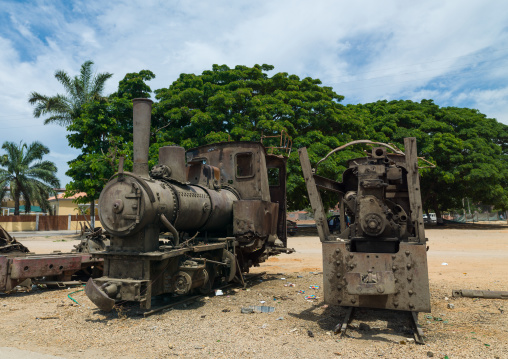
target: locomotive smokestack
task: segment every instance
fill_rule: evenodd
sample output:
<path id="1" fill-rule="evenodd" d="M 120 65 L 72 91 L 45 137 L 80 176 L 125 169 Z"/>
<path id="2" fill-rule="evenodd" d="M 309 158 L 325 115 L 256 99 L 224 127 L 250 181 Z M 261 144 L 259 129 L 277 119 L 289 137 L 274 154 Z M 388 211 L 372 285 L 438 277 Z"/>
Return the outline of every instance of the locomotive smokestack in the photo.
<path id="1" fill-rule="evenodd" d="M 133 100 L 133 173 L 144 177 L 148 177 L 148 165 L 149 143 L 151 119 L 151 110 L 153 102 L 149 99 L 143 98 L 137 98 Z"/>

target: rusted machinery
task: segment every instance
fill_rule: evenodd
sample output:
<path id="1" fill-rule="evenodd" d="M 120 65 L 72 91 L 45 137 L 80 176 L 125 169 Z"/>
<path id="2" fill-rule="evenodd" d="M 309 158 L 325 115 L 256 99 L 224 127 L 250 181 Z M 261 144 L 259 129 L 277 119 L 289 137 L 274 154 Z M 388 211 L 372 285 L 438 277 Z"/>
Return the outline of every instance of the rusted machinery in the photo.
<path id="1" fill-rule="evenodd" d="M 185 151 L 182 147 L 172 146 L 160 147 L 158 164 L 148 171 L 148 156 L 152 101 L 145 99 L 134 99 L 133 103 L 134 139 L 133 173 L 124 172 L 122 160 L 118 171 L 101 192 L 99 203 L 101 224 L 112 237 L 106 250 L 93 255 L 104 258 L 104 276 L 88 282 L 85 290 L 88 296 L 100 309 L 111 310 L 116 302 L 131 301 L 139 302 L 143 308 L 150 308 L 152 296 L 166 293 L 185 294 L 193 290 L 209 291 L 215 283 L 232 281 L 236 275 L 265 260 L 269 255 L 288 251 L 286 245 L 286 157 L 266 153 L 262 144 L 255 142 L 231 142 L 212 144 Z"/>
<path id="2" fill-rule="evenodd" d="M 409 312 L 414 325 L 416 341 L 423 343 L 417 321 L 417 312 L 430 312 L 430 299 L 426 251 L 418 168 L 418 162 L 415 138 L 406 138 L 404 142 L 406 154 L 388 145 L 364 140 L 351 142 L 332 151 L 315 165 L 316 166 L 331 155 L 351 145 L 362 143 L 369 143 L 375 146 L 367 157 L 349 160 L 347 169 L 343 174 L 341 183 L 316 175 L 311 166 L 305 147 L 299 150 L 301 164 L 322 245 L 323 261 L 324 299 L 327 304 L 348 307 L 343 324 L 338 326 L 337 331 L 345 332 L 354 307 L 382 308 Z M 340 208 L 341 226 L 339 235 L 330 234 L 319 190 L 336 193 Z M 346 226 L 346 214 L 351 224 Z M 388 153 L 387 148 L 395 152 Z"/>
<path id="3" fill-rule="evenodd" d="M 9 234 L 5 229 L 0 226 L 0 292 L 10 292 L 17 286 L 24 282 L 29 284 L 34 283 L 52 286 L 64 287 L 68 285 L 79 284 L 83 281 L 87 280 L 91 277 L 96 277 L 102 275 L 102 259 L 94 258 L 88 253 L 61 253 L 38 255 L 29 252 L 29 250 Z"/>

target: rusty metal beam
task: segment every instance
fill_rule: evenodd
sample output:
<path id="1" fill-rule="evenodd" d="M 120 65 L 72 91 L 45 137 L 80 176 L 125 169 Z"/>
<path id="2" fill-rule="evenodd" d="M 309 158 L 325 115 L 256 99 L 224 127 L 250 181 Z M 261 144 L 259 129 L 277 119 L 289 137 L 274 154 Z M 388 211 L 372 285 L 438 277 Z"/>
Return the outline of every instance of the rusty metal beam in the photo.
<path id="1" fill-rule="evenodd" d="M 344 193 L 343 184 L 337 182 L 333 180 L 320 176 L 314 174 L 313 176 L 317 187 L 324 190 L 328 190 L 340 193 L 340 194 L 344 195 Z"/>
<path id="2" fill-rule="evenodd" d="M 416 142 L 416 138 L 412 137 L 410 138 L 405 138 L 404 143 L 406 154 L 406 162 L 407 176 L 409 200 L 411 209 L 411 220 L 416 229 L 416 238 L 419 243 L 425 243 L 425 239 L 423 219 L 423 212 L 421 198 L 421 192 L 419 175 L 418 170 L 418 162 Z"/>
<path id="3" fill-rule="evenodd" d="M 463 289 L 459 290 L 452 290 L 452 297 L 464 297 L 475 298 L 496 299 L 508 299 L 508 291 L 501 291 L 479 290 L 472 290 Z"/>
<path id="4" fill-rule="evenodd" d="M 329 239 L 330 233 L 327 222 L 326 214 L 325 213 L 320 194 L 315 181 L 307 151 L 305 147 L 298 150 L 303 173 L 312 209 L 313 209 L 316 225 L 321 242 L 327 241 Z"/>

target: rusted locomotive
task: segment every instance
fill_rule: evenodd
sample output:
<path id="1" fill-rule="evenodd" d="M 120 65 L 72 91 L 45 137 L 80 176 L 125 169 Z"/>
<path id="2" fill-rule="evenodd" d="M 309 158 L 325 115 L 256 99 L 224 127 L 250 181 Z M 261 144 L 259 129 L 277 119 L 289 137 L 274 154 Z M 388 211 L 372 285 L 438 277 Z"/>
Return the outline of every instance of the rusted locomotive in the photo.
<path id="1" fill-rule="evenodd" d="M 185 294 L 193 290 L 209 291 L 216 282 L 233 280 L 235 276 L 264 261 L 269 255 L 287 251 L 286 244 L 286 157 L 267 153 L 263 145 L 256 142 L 227 142 L 207 145 L 186 151 L 179 146 L 166 146 L 159 149 L 159 164 L 148 170 L 148 159 L 151 107 L 152 102 L 147 99 L 134 99 L 133 103 L 134 139 L 133 173 L 125 172 L 121 163 L 118 171 L 103 189 L 99 198 L 100 219 L 103 227 L 112 237 L 106 250 L 93 255 L 104 258 L 104 277 L 88 281 L 85 291 L 89 298 L 102 310 L 111 310 L 117 301 L 138 301 L 143 308 L 150 308 L 152 296 L 166 293 Z"/>
<path id="2" fill-rule="evenodd" d="M 305 147 L 299 150 L 301 164 L 322 245 L 323 261 L 324 300 L 327 304 L 349 307 L 344 322 L 336 329 L 345 332 L 354 307 L 382 308 L 410 312 L 415 331 L 416 341 L 423 342 L 417 323 L 417 312 L 430 312 L 430 298 L 424 229 L 415 138 L 405 138 L 405 154 L 389 145 L 365 140 L 354 141 L 332 151 L 315 165 L 317 166 L 332 154 L 354 144 L 367 143 L 375 146 L 367 157 L 350 160 L 340 183 L 317 175 L 312 168 Z M 341 222 L 340 234 L 330 233 L 327 223 L 319 189 L 323 189 L 336 194 L 340 207 Z M 346 215 L 351 225 L 346 226 Z M 387 148 L 391 149 L 395 153 L 388 153 Z"/>

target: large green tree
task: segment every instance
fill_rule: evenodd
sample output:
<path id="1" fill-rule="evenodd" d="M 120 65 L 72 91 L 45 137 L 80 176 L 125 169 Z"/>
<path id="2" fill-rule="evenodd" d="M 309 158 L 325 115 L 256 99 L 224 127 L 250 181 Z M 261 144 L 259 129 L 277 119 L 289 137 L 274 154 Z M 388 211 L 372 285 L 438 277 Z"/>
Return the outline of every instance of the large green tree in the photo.
<path id="1" fill-rule="evenodd" d="M 337 94 L 330 87 L 322 86 L 320 79 L 302 78 L 282 72 L 269 76 L 268 72 L 274 69 L 272 65 L 238 66 L 231 68 L 225 65 L 213 65 L 212 70 L 204 71 L 201 75 L 183 74 L 167 88 L 160 89 L 155 91 L 158 102 L 154 104 L 151 154 L 156 155 L 158 146 L 174 143 L 187 148 L 220 141 L 237 140 L 259 141 L 262 134 L 269 136 L 278 135 L 285 131 L 293 140 L 293 148 L 308 146 L 310 160 L 314 162 L 334 148 L 345 142 L 365 136 L 362 118 L 357 117 L 354 109 L 342 105 L 343 96 Z M 288 207 L 296 209 L 308 206 L 306 191 L 297 154 L 295 150 L 289 157 L 288 196 Z M 352 154 L 348 151 L 328 161 L 320 167 L 321 174 L 337 178 L 344 168 L 341 158 Z"/>
<path id="2" fill-rule="evenodd" d="M 416 137 L 419 155 L 436 164 L 437 168 L 421 170 L 422 177 L 421 184 L 424 210 L 433 210 L 439 215 L 442 210 L 462 207 L 462 198 L 471 198 L 474 202 L 493 205 L 500 209 L 508 209 L 508 127 L 494 119 L 488 118 L 477 110 L 465 108 L 447 107 L 439 107 L 430 100 L 423 100 L 419 102 L 401 101 L 382 101 L 356 106 L 358 111 L 364 116 L 370 138 L 385 142 L 392 142 L 403 148 L 403 138 L 409 136 Z"/>
<path id="3" fill-rule="evenodd" d="M 45 119 L 44 124 L 48 124 L 55 123 L 64 126 L 71 124 L 73 120 L 79 117 L 84 104 L 97 100 L 102 99 L 102 93 L 104 89 L 105 83 L 113 74 L 105 73 L 93 74 L 93 62 L 89 60 L 83 63 L 81 67 L 79 76 L 70 77 L 68 73 L 62 70 L 57 70 L 54 75 L 57 80 L 63 85 L 66 94 L 57 94 L 53 96 L 43 95 L 37 92 L 31 92 L 29 99 L 29 103 L 35 107 L 33 113 L 36 118 L 48 115 L 51 116 Z"/>
<path id="4" fill-rule="evenodd" d="M 59 187 L 60 183 L 56 175 L 57 169 L 54 163 L 43 159 L 44 155 L 49 154 L 49 149 L 39 142 L 34 142 L 29 145 L 23 143 L 17 144 L 7 141 L 3 143 L 2 148 L 6 153 L 0 159 L 0 188 L 2 192 L 8 189 L 14 200 L 14 215 L 19 215 L 20 199 L 23 198 L 25 203 L 25 212 L 29 213 L 33 204 L 37 202 L 43 211 L 51 213 L 52 209 L 48 200 L 50 195 L 56 195 L 55 188 Z"/>

